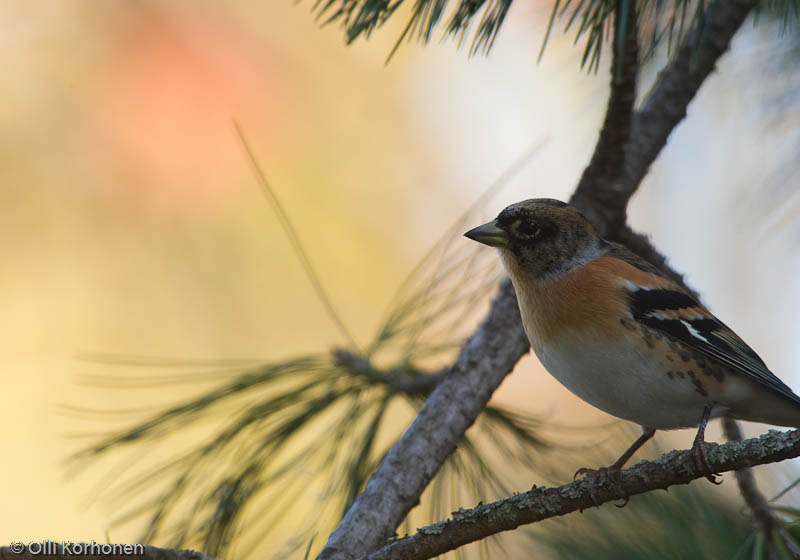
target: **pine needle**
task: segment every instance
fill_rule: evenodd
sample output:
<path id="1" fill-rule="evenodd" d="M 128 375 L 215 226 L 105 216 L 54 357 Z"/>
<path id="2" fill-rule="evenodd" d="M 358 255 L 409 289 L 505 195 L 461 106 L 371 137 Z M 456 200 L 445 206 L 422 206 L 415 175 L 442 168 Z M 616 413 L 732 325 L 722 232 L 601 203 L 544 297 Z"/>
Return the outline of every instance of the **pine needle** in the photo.
<path id="1" fill-rule="evenodd" d="M 277 216 L 280 224 L 284 231 L 307 277 L 328 315 L 354 351 L 358 348 L 354 338 L 345 325 L 340 315 L 336 310 L 309 258 L 292 223 L 268 180 L 243 132 L 238 122 L 234 120 L 234 126 L 243 147 L 253 167 L 263 191 Z"/>

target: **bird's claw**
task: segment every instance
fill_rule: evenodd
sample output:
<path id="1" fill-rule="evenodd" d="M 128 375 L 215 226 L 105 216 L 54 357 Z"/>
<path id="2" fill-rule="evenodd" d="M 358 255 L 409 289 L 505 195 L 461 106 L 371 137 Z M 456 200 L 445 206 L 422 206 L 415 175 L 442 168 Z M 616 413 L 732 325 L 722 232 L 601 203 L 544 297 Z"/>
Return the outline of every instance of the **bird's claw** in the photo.
<path id="1" fill-rule="evenodd" d="M 599 508 L 600 504 L 596 494 L 597 482 L 598 477 L 604 475 L 613 485 L 618 485 L 620 481 L 620 476 L 621 470 L 617 467 L 603 467 L 598 469 L 594 469 L 582 467 L 575 472 L 573 479 L 574 480 L 579 476 L 587 476 L 588 488 L 590 498 L 595 506 Z M 614 505 L 620 508 L 626 506 L 629 500 L 629 496 L 625 496 L 623 503 Z"/>
<path id="2" fill-rule="evenodd" d="M 576 480 L 579 476 L 583 476 L 589 474 L 597 473 L 604 469 L 592 469 L 584 467 L 582 467 L 577 470 L 576 471 L 573 476 L 573 480 Z"/>
<path id="3" fill-rule="evenodd" d="M 723 480 L 717 480 L 716 478 L 719 474 L 713 472 L 708 461 L 707 452 L 707 445 L 705 441 L 701 439 L 696 439 L 692 447 L 689 452 L 693 459 L 695 466 L 700 473 L 704 473 L 706 479 L 710 482 L 716 485 L 722 484 Z"/>

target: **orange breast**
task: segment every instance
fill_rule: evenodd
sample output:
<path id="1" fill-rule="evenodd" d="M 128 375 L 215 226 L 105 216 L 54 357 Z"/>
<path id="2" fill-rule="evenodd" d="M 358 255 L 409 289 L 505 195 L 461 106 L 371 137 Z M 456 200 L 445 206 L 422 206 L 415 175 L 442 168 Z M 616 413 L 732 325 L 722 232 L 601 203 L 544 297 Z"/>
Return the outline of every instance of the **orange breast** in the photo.
<path id="1" fill-rule="evenodd" d="M 650 275 L 623 261 L 607 257 L 601 257 L 568 273 L 554 281 L 540 284 L 520 270 L 509 270 L 516 289 L 524 324 L 532 344 L 546 344 L 548 340 L 568 334 L 585 331 L 586 335 L 610 339 L 626 335 L 626 329 L 619 323 L 622 318 L 629 319 L 626 282 L 650 288 L 675 288 L 670 280 Z"/>

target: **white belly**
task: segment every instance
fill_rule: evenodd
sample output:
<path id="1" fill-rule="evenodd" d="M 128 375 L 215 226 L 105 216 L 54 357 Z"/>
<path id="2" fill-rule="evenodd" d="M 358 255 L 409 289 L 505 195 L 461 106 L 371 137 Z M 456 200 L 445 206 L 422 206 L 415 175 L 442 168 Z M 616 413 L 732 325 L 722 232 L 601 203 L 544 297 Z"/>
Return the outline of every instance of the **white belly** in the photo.
<path id="1" fill-rule="evenodd" d="M 607 342 L 598 340 L 588 341 L 565 337 L 558 343 L 534 344 L 534 351 L 544 366 L 554 377 L 574 394 L 590 404 L 614 416 L 656 429 L 671 429 L 697 426 L 708 399 L 700 394 L 689 379 L 669 378 L 653 360 L 651 356 L 640 353 L 636 344 L 621 347 L 617 345 L 613 349 Z M 716 416 L 724 410 L 714 410 Z"/>

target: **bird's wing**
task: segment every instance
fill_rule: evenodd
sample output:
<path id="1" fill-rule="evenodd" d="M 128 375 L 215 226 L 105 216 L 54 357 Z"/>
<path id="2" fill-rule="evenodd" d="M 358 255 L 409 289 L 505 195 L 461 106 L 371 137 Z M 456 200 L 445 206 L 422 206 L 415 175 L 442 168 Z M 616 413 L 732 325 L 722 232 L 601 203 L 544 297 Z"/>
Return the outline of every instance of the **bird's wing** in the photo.
<path id="1" fill-rule="evenodd" d="M 615 244 L 607 256 L 621 260 L 647 273 L 659 277 L 650 285 L 628 283 L 629 297 L 629 307 L 634 319 L 652 329 L 696 351 L 711 360 L 746 375 L 760 384 L 781 394 L 799 405 L 800 399 L 790 388 L 771 372 L 760 357 L 728 327 L 707 310 L 704 306 L 656 268 L 625 248 Z"/>

